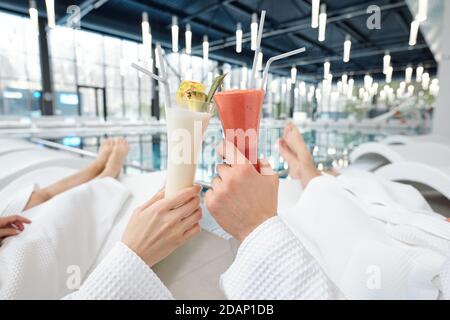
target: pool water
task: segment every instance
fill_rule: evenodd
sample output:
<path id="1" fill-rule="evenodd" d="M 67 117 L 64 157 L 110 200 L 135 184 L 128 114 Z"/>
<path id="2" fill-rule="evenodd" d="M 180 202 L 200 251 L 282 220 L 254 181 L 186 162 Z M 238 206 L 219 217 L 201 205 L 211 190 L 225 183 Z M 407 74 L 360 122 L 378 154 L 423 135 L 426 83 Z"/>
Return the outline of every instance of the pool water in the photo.
<path id="1" fill-rule="evenodd" d="M 349 132 L 329 130 L 307 130 L 302 132 L 305 139 L 312 153 L 317 166 L 322 170 L 345 167 L 349 165 L 349 155 L 354 148 L 366 142 L 377 141 L 386 136 L 382 133 Z M 163 130 L 129 135 L 126 136 L 130 144 L 130 150 L 127 161 L 134 167 L 125 167 L 126 173 L 135 174 L 144 172 L 165 170 L 167 166 L 167 135 Z M 206 133 L 199 161 L 197 173 L 197 180 L 208 184 L 216 174 L 215 168 L 217 163 L 222 162 L 214 149 L 222 139 L 223 134 L 220 126 L 211 126 Z M 287 174 L 287 165 L 280 156 L 276 144 L 277 140 L 282 136 L 283 128 L 270 126 L 260 128 L 259 155 L 267 159 L 276 171 L 280 172 L 282 176 Z M 55 142 L 93 152 L 97 152 L 102 138 L 106 136 L 91 136 L 76 137 L 72 136 L 49 139 Z"/>

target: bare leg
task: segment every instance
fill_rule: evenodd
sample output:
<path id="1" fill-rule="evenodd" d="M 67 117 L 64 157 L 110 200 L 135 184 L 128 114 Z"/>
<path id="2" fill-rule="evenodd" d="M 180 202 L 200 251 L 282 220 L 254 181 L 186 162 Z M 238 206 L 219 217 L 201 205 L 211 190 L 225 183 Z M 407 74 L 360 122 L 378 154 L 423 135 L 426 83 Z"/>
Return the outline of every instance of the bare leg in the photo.
<path id="1" fill-rule="evenodd" d="M 311 154 L 306 144 L 305 143 L 301 134 L 295 126 L 291 122 L 285 126 L 283 137 L 279 141 L 280 152 L 282 156 L 288 163 L 290 176 L 294 179 L 299 179 L 304 189 L 314 177 L 321 176 L 315 165 Z"/>
<path id="2" fill-rule="evenodd" d="M 107 139 L 102 142 L 97 158 L 88 166 L 75 174 L 65 178 L 49 186 L 39 190 L 33 193 L 24 209 L 27 210 L 39 205 L 49 200 L 55 196 L 61 193 L 87 182 L 95 178 L 102 173 L 113 150 L 114 144 L 115 143 L 113 139 Z"/>

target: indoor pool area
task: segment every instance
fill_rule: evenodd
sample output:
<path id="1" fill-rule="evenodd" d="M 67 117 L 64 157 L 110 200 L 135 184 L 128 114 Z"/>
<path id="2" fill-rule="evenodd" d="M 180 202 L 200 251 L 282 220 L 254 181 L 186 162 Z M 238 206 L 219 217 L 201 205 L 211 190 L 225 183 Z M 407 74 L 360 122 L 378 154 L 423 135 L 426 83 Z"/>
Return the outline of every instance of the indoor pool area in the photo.
<path id="1" fill-rule="evenodd" d="M 97 154 L 102 139 L 116 137 L 126 137 L 130 145 L 130 149 L 125 168 L 126 174 L 138 174 L 163 170 L 167 170 L 167 132 L 163 130 L 158 132 L 144 133 L 136 133 L 129 135 L 124 135 L 69 136 L 59 138 L 42 136 L 38 138 L 64 146 L 86 151 Z M 386 137 L 386 133 L 378 132 L 363 132 L 310 129 L 301 132 L 313 155 L 315 162 L 320 170 L 342 169 L 349 165 L 349 154 L 362 143 L 379 141 Z M 199 156 L 196 177 L 197 183 L 208 184 L 216 174 L 216 164 L 224 162 L 216 151 L 217 144 L 223 140 L 223 132 L 219 126 L 210 126 L 205 136 L 202 148 Z M 277 140 L 282 137 L 283 127 L 260 127 L 259 156 L 268 160 L 272 166 L 283 178 L 287 177 L 287 164 L 280 155 L 277 148 Z M 405 132 L 410 135 L 414 135 L 415 131 Z"/>
<path id="2" fill-rule="evenodd" d="M 208 319 L 281 319 L 307 307 L 289 300 L 450 300 L 450 1 L 435 0 L 0 0 L 0 300 L 146 300 L 145 309 L 161 319 L 203 318 Z"/>

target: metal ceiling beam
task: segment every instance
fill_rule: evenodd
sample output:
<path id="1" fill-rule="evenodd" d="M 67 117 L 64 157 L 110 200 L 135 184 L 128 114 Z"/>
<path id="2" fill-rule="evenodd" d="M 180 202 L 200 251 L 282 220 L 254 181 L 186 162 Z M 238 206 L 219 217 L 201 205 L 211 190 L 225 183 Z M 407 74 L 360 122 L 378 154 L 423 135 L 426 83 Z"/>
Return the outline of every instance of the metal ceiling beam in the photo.
<path id="1" fill-rule="evenodd" d="M 80 14 L 79 18 L 81 19 L 93 11 L 96 10 L 102 6 L 110 0 L 86 0 L 79 5 L 80 10 Z M 68 13 L 63 17 L 57 20 L 57 25 L 61 25 L 66 24 L 71 14 Z"/>
<path id="2" fill-rule="evenodd" d="M 199 16 L 212 11 L 216 10 L 225 5 L 233 2 L 237 0 L 230 0 L 220 1 L 220 0 L 213 4 L 209 4 L 205 6 L 193 13 L 185 17 L 180 20 L 180 23 L 186 23 Z"/>
<path id="3" fill-rule="evenodd" d="M 340 56 L 329 56 L 327 57 L 323 57 L 311 59 L 294 59 L 285 62 L 281 64 L 273 65 L 272 70 L 290 67 L 293 65 L 300 66 L 319 63 L 322 63 L 327 60 L 331 62 L 340 60 L 343 58 Z M 380 49 L 378 50 L 364 50 L 354 51 L 352 54 L 352 59 L 362 58 L 367 57 L 379 55 L 383 55 L 385 53 L 385 49 Z M 389 50 L 391 54 L 394 53 L 408 51 L 419 50 L 428 48 L 427 44 L 418 44 L 414 47 L 406 46 L 402 46 L 390 48 Z"/>
<path id="4" fill-rule="evenodd" d="M 288 23 L 287 25 L 281 24 L 280 28 L 267 31 L 263 33 L 263 39 L 269 38 L 310 28 L 310 16 L 298 20 L 294 23 Z M 360 5 L 353 7 L 351 7 L 347 10 L 340 10 L 336 12 L 329 12 L 328 24 L 367 15 L 366 8 L 362 9 Z M 232 36 L 225 39 L 225 41 L 218 41 L 210 42 L 210 51 L 222 49 L 234 45 L 235 40 L 235 36 Z M 406 6 L 405 1 L 380 6 L 381 11 L 386 11 L 393 10 Z M 243 35 L 243 43 L 249 42 L 251 38 L 251 34 L 248 32 Z M 356 11 L 346 12 L 356 7 L 358 8 Z M 231 7 L 236 8 L 236 4 L 240 4 L 239 2 Z"/>
<path id="5" fill-rule="evenodd" d="M 298 0 L 292 0 L 290 1 L 295 8 L 296 8 L 299 13 L 303 14 L 307 14 L 302 8 L 298 2 L 296 1 Z"/>

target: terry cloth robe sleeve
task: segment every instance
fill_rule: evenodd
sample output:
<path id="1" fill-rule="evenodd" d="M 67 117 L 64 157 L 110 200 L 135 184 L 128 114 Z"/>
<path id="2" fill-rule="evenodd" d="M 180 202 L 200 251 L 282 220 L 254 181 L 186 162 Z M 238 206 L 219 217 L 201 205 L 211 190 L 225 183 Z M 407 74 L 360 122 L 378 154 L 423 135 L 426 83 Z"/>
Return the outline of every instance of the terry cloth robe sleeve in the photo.
<path id="1" fill-rule="evenodd" d="M 174 298 L 157 276 L 145 262 L 123 243 L 119 242 L 115 246 L 97 267 L 80 288 L 79 290 L 65 297 L 64 299 L 89 300 L 170 300 Z"/>
<path id="2" fill-rule="evenodd" d="M 251 233 L 240 246 L 236 259 L 229 269 L 221 277 L 221 287 L 228 299 L 333 299 L 338 298 L 334 285 L 331 283 L 318 264 L 279 217 L 273 217 L 262 224 Z"/>

